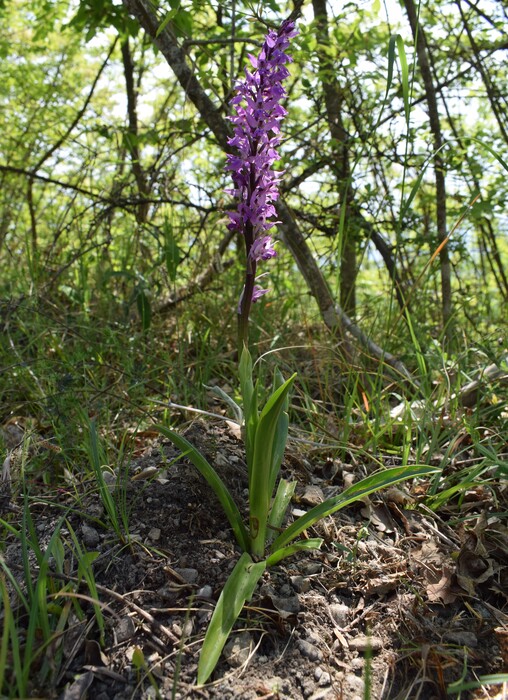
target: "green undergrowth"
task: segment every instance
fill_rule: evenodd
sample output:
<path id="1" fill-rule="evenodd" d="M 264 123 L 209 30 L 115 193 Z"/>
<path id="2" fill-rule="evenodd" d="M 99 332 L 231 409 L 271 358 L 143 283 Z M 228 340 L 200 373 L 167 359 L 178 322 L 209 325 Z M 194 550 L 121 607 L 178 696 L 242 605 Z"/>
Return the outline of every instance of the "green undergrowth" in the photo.
<path id="1" fill-rule="evenodd" d="M 234 419 L 234 415 L 209 387 L 217 387 L 237 402 L 235 314 L 224 312 L 204 294 L 163 316 L 153 315 L 146 330 L 138 314 L 123 316 L 115 304 L 84 308 L 65 299 L 54 302 L 33 296 L 1 300 L 0 379 L 0 444 L 2 460 L 9 459 L 13 487 L 12 499 L 21 509 L 4 515 L 0 528 L 20 545 L 26 569 L 23 586 L 1 552 L 0 591 L 3 613 L 0 629 L 0 693 L 12 697 L 28 697 L 32 687 L 50 689 L 57 686 L 61 657 L 52 654 L 65 630 L 85 617 L 84 606 L 91 610 L 99 641 L 104 628 L 103 611 L 93 575 L 93 552 L 84 551 L 66 518 L 68 511 L 85 512 L 86 493 L 97 492 L 105 512 L 93 525 L 110 532 L 111 540 L 122 547 L 133 547 L 129 531 L 129 511 L 123 491 L 136 438 L 160 421 L 177 429 L 200 415 L 191 409 L 201 409 Z M 429 481 L 424 504 L 452 524 L 468 523 L 467 499 L 478 487 L 492 494 L 494 512 L 505 507 L 495 501 L 496 487 L 508 474 L 508 394 L 503 372 L 507 372 L 506 339 L 497 327 L 458 333 L 454 350 L 445 350 L 443 341 L 406 322 L 382 338 L 388 350 L 397 350 L 412 375 L 409 381 L 356 347 L 351 352 L 340 339 L 325 330 L 312 303 L 296 296 L 287 300 L 280 314 L 274 301 L 254 308 L 251 337 L 262 394 L 276 364 L 286 377 L 298 372 L 290 403 L 289 450 L 314 458 L 364 465 L 369 473 L 381 468 L 416 464 L 438 468 Z M 54 533 L 50 542 L 40 543 L 35 525 L 39 507 L 56 510 Z M 114 498 L 108 486 L 108 474 L 117 479 Z M 66 578 L 65 561 L 71 557 L 73 575 Z M 481 380 L 471 394 L 466 387 L 476 379 Z M 485 373 L 494 364 L 499 373 Z M 77 597 L 85 588 L 87 601 Z"/>
<path id="2" fill-rule="evenodd" d="M 119 453 L 124 433 L 140 430 L 163 418 L 175 425 L 197 417 L 194 413 L 172 405 L 225 413 L 225 407 L 209 389 L 215 385 L 238 400 L 238 390 L 234 383 L 236 361 L 234 317 L 207 303 L 205 294 L 184 307 L 162 317 L 154 316 L 149 331 L 143 331 L 138 317 L 119 320 L 115 308 L 102 318 L 95 312 L 33 298 L 1 301 L 0 310 L 4 331 L 0 344 L 0 425 L 18 424 L 25 436 L 45 438 L 54 449 L 31 461 L 29 468 L 45 481 L 59 476 L 64 467 L 72 469 L 87 455 L 82 418 L 93 419 L 114 455 Z M 419 463 L 432 463 L 460 450 L 475 450 L 480 458 L 503 451 L 503 433 L 506 428 L 507 384 L 482 374 L 491 364 L 506 372 L 505 341 L 497 328 L 479 342 L 457 335 L 457 351 L 444 351 L 439 339 L 429 339 L 424 347 L 415 336 L 407 338 L 402 358 L 412 374 L 412 380 L 397 375 L 361 350 L 347 351 L 342 341 L 324 330 L 311 306 L 298 315 L 290 306 L 279 316 L 269 306 L 255 309 L 252 326 L 253 346 L 258 358 L 256 368 L 262 388 L 276 364 L 286 376 L 295 370 L 298 374 L 290 408 L 293 435 L 338 450 L 342 456 L 355 453 L 414 460 Z M 463 395 L 464 387 L 477 378 L 482 380 L 472 399 Z M 256 323 L 263 313 L 263 327 Z"/>

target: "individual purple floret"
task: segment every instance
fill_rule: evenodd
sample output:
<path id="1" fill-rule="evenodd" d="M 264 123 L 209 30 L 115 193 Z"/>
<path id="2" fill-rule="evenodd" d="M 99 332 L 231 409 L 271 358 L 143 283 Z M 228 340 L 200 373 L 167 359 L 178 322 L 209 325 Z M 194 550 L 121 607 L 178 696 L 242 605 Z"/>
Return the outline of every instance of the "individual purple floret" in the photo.
<path id="1" fill-rule="evenodd" d="M 251 303 L 267 292 L 255 286 L 257 262 L 267 260 L 277 255 L 271 237 L 267 232 L 277 223 L 273 219 L 276 213 L 274 203 L 278 197 L 278 185 L 283 173 L 273 171 L 272 166 L 279 157 L 276 148 L 280 142 L 280 122 L 288 112 L 278 103 L 287 94 L 281 83 L 290 73 L 284 65 L 292 60 L 285 52 L 292 38 L 298 33 L 293 22 L 285 21 L 278 31 L 270 30 L 258 57 L 248 54 L 253 71 L 245 70 L 245 79 L 236 86 L 235 94 L 230 103 L 235 113 L 229 118 L 233 125 L 234 136 L 229 140 L 229 144 L 237 149 L 237 154 L 228 154 L 226 168 L 231 172 L 234 185 L 233 189 L 228 190 L 238 201 L 237 210 L 229 213 L 229 229 L 242 234 L 245 241 L 247 260 L 245 284 L 239 306 L 243 330 L 240 334 L 246 341 L 246 328 Z"/>
<path id="2" fill-rule="evenodd" d="M 273 247 L 273 243 L 272 238 L 268 235 L 255 239 L 251 247 L 249 255 L 253 261 L 267 260 L 278 255 Z"/>

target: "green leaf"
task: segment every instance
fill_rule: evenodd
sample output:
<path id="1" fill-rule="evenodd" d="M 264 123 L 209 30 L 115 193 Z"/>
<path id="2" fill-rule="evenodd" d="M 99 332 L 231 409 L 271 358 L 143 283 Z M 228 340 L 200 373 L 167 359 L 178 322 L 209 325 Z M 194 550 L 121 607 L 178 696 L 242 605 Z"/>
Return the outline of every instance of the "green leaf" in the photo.
<path id="1" fill-rule="evenodd" d="M 216 386 L 211 386 L 203 384 L 204 388 L 210 391 L 220 398 L 225 401 L 232 410 L 238 423 L 243 424 L 243 412 L 240 406 L 224 391 L 220 387 Z"/>
<path id="2" fill-rule="evenodd" d="M 135 647 L 134 651 L 132 655 L 132 663 L 135 668 L 139 670 L 145 667 L 145 658 L 143 652 L 140 647 Z"/>
<path id="3" fill-rule="evenodd" d="M 348 488 L 336 497 L 328 499 L 315 507 L 299 518 L 282 533 L 273 543 L 271 547 L 272 552 L 282 548 L 319 520 L 360 499 L 382 489 L 408 479 L 419 477 L 428 476 L 439 471 L 437 468 L 425 466 L 398 467 L 386 469 L 375 473 Z"/>
<path id="4" fill-rule="evenodd" d="M 190 38 L 192 35 L 193 25 L 193 21 L 192 14 L 186 10 L 180 8 L 174 19 L 174 25 L 177 35 L 186 38 Z"/>
<path id="5" fill-rule="evenodd" d="M 98 558 L 100 552 L 94 551 L 85 551 L 80 558 L 78 564 L 78 579 L 82 580 L 88 572 L 93 576 L 92 569 L 92 565 L 94 561 Z"/>
<path id="6" fill-rule="evenodd" d="M 199 686 L 205 683 L 214 669 L 229 635 L 246 601 L 250 600 L 257 584 L 266 569 L 266 561 L 254 562 L 248 553 L 243 553 L 229 577 L 222 591 L 208 627 L 199 659 L 197 681 Z"/>
<path id="7" fill-rule="evenodd" d="M 255 437 L 252 462 L 249 466 L 249 488 L 251 539 L 252 552 L 258 556 L 263 556 L 267 519 L 271 496 L 270 486 L 271 480 L 271 471 L 274 448 L 274 441 L 280 415 L 284 408 L 288 393 L 296 377 L 296 373 L 271 395 L 260 415 Z"/>
<path id="8" fill-rule="evenodd" d="M 410 100 L 409 77 L 409 72 L 403 39 L 399 33 L 395 37 L 401 70 L 402 89 L 406 122 L 409 123 L 410 115 Z"/>
<path id="9" fill-rule="evenodd" d="M 244 404 L 244 413 L 247 415 L 251 405 L 251 401 L 254 388 L 252 378 L 252 359 L 249 351 L 245 345 L 242 351 L 239 364 L 239 373 L 242 397 Z"/>
<path id="10" fill-rule="evenodd" d="M 219 500 L 232 528 L 239 545 L 244 551 L 248 551 L 250 547 L 250 540 L 239 511 L 228 489 L 217 473 L 201 453 L 188 441 L 177 433 L 162 425 L 157 424 L 153 427 L 170 440 L 175 446 L 179 448 L 198 470 L 207 481 Z"/>
<path id="11" fill-rule="evenodd" d="M 245 424 L 245 443 L 247 462 L 250 465 L 252 461 L 255 437 L 258 421 L 258 385 L 254 386 L 252 378 L 252 359 L 248 350 L 245 345 L 241 353 L 239 368 L 239 374 Z"/>
<path id="12" fill-rule="evenodd" d="M 503 673 L 501 674 L 495 674 L 480 676 L 477 680 L 466 682 L 462 679 L 448 685 L 447 690 L 447 695 L 462 693 L 466 691 L 492 685 L 500 685 L 508 683 L 508 673 Z"/>
<path id="13" fill-rule="evenodd" d="M 156 37 L 157 39 L 167 26 L 172 19 L 176 16 L 178 12 L 178 8 L 174 8 L 167 13 L 163 19 L 156 32 Z"/>
<path id="14" fill-rule="evenodd" d="M 266 559 L 267 568 L 278 563 L 283 559 L 293 555 L 299 551 L 308 550 L 315 550 L 320 549 L 324 540 L 321 538 L 309 538 L 311 539 L 301 540 L 290 545 L 277 550 Z"/>
<path id="15" fill-rule="evenodd" d="M 502 165 L 504 169 L 508 171 L 508 162 L 503 159 L 496 150 L 480 139 L 475 137 L 473 137 L 469 140 L 479 143 Z"/>
<path id="16" fill-rule="evenodd" d="M 431 161 L 441 150 L 445 148 L 446 144 L 444 144 L 428 157 L 423 164 L 421 168 L 418 176 L 412 188 L 408 198 L 406 202 L 404 202 L 401 208 L 400 218 L 401 222 L 405 217 L 419 189 L 427 168 Z"/>
<path id="17" fill-rule="evenodd" d="M 285 452 L 287 440 L 289 423 L 288 411 L 289 403 L 289 394 L 286 394 L 282 410 L 280 413 L 277 423 L 273 445 L 270 473 L 270 480 L 268 489 L 270 496 L 273 492 L 283 457 Z M 275 390 L 284 385 L 284 377 L 277 368 L 275 369 L 273 386 Z"/>
<path id="18" fill-rule="evenodd" d="M 282 522 L 287 509 L 295 490 L 297 482 L 295 481 L 289 482 L 282 478 L 279 482 L 277 490 L 270 512 L 268 520 L 268 524 L 270 528 L 267 534 L 266 541 L 268 542 L 274 539 L 276 530 L 281 527 Z"/>

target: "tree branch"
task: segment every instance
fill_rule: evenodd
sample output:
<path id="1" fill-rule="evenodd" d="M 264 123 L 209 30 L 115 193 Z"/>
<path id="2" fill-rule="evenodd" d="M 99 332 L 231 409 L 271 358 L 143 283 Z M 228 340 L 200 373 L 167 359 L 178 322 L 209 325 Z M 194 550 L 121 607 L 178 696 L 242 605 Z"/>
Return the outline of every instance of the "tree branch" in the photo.
<path id="1" fill-rule="evenodd" d="M 424 85 L 429 115 L 430 128 L 432 133 L 435 151 L 434 158 L 434 167 L 436 187 L 436 219 L 438 239 L 440 244 L 439 258 L 440 262 L 443 324 L 445 333 L 450 340 L 451 336 L 450 322 L 452 317 L 452 301 L 451 268 L 447 245 L 447 217 L 445 171 L 445 165 L 442 153 L 443 139 L 441 129 L 437 98 L 425 36 L 415 7 L 414 0 L 404 0 L 404 3 L 416 46 L 417 59 Z"/>

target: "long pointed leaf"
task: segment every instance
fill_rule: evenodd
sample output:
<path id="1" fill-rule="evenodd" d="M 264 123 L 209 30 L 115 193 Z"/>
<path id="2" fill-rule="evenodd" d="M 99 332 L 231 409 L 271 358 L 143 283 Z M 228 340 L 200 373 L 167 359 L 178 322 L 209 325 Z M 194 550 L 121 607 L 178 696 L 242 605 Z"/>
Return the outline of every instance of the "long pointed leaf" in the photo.
<path id="1" fill-rule="evenodd" d="M 267 567 L 275 565 L 283 559 L 293 555 L 299 551 L 308 550 L 319 550 L 324 540 L 321 538 L 310 538 L 312 539 L 298 541 L 292 544 L 277 550 L 266 559 Z"/>
<path id="2" fill-rule="evenodd" d="M 236 421 L 241 424 L 244 419 L 242 408 L 223 390 L 217 386 L 210 386 L 203 384 L 204 387 L 226 402 L 232 410 L 235 416 Z"/>
<path id="3" fill-rule="evenodd" d="M 222 591 L 208 627 L 199 660 L 197 681 L 199 686 L 204 684 L 214 669 L 229 635 L 246 601 L 250 600 L 257 584 L 266 569 L 266 561 L 254 562 L 248 553 L 243 553 L 229 577 Z"/>
<path id="4" fill-rule="evenodd" d="M 271 547 L 272 553 L 283 547 L 319 520 L 354 502 L 379 490 L 411 478 L 426 476 L 436 473 L 438 469 L 427 466 L 413 466 L 409 467 L 402 467 L 390 468 L 374 474 L 353 485 L 334 498 L 331 498 L 316 506 L 299 518 L 282 533 L 273 543 Z"/>
<path id="5" fill-rule="evenodd" d="M 179 448 L 198 470 L 206 480 L 213 490 L 220 502 L 233 530 L 239 546 L 245 551 L 249 551 L 250 543 L 249 538 L 241 516 L 237 506 L 226 486 L 215 470 L 198 450 L 188 441 L 183 437 L 166 427 L 158 424 L 153 427 L 170 440 L 175 446 Z"/>
<path id="6" fill-rule="evenodd" d="M 249 486 L 251 537 L 251 552 L 258 556 L 263 556 L 265 540 L 266 526 L 271 496 L 269 489 L 274 439 L 279 417 L 284 405 L 288 393 L 296 377 L 296 373 L 280 387 L 270 397 L 260 415 L 255 438 Z"/>
<path id="7" fill-rule="evenodd" d="M 403 97 L 406 122 L 409 123 L 410 113 L 410 107 L 409 72 L 403 39 L 401 35 L 397 34 L 395 38 L 398 52 L 401 71 L 401 78 Z"/>
<path id="8" fill-rule="evenodd" d="M 288 411 L 289 403 L 289 394 L 286 394 L 282 411 L 280 413 L 276 427 L 272 451 L 272 457 L 271 461 L 269 486 L 268 490 L 271 496 L 273 492 L 284 454 L 286 446 L 288 433 L 289 423 Z M 284 385 L 284 378 L 280 371 L 276 369 L 274 375 L 274 380 L 273 384 L 275 390 Z"/>
<path id="9" fill-rule="evenodd" d="M 288 482 L 286 479 L 281 479 L 278 485 L 277 491 L 271 508 L 268 520 L 268 525 L 272 528 L 267 534 L 266 539 L 267 543 L 274 539 L 276 530 L 281 526 L 283 519 L 296 487 L 297 481 Z"/>

